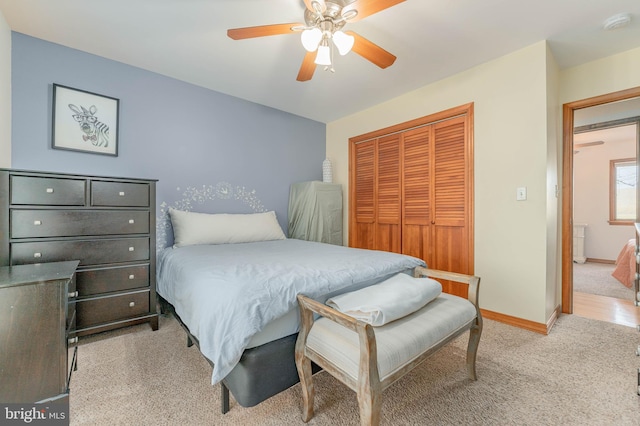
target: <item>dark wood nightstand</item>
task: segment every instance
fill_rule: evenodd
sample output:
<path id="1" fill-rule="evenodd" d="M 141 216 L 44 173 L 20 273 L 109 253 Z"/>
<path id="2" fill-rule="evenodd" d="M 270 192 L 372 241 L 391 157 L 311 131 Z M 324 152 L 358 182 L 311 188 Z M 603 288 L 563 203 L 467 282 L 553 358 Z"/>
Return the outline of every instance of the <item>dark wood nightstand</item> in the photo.
<path id="1" fill-rule="evenodd" d="M 77 354 L 77 339 L 74 335 L 75 321 L 75 272 L 79 262 L 75 261 L 46 263 L 0 267 L 0 362 L 0 401 L 4 403 L 21 403 L 54 401 L 68 399 L 71 375 L 75 365 Z"/>

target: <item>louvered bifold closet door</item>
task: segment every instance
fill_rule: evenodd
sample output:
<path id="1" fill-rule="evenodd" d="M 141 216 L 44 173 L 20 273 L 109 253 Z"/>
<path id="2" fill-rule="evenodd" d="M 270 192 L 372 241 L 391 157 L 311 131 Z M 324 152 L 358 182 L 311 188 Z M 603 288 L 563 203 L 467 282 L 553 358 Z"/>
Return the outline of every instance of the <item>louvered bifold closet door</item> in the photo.
<path id="1" fill-rule="evenodd" d="M 432 220 L 430 196 L 433 190 L 433 183 L 430 177 L 430 171 L 433 167 L 430 142 L 432 138 L 433 126 L 426 126 L 404 132 L 402 147 L 403 181 L 402 196 L 403 200 L 402 221 L 402 253 L 423 259 L 429 264 L 431 255 L 430 229 Z"/>
<path id="2" fill-rule="evenodd" d="M 375 186 L 376 190 L 376 209 L 375 249 L 399 253 L 402 249 L 401 242 L 401 191 L 400 168 L 400 135 L 396 134 L 378 139 L 377 145 L 377 162 L 376 172 L 377 182 Z"/>
<path id="3" fill-rule="evenodd" d="M 351 182 L 353 182 L 353 188 L 350 192 L 350 213 L 351 217 L 350 221 L 351 225 L 349 231 L 350 236 L 349 240 L 352 247 L 370 249 L 374 249 L 375 193 L 375 158 L 376 144 L 374 140 L 351 145 L 351 151 L 350 155 L 355 166 L 351 171 Z"/>
<path id="4" fill-rule="evenodd" d="M 467 131 L 466 121 L 464 117 L 459 117 L 434 124 L 434 167 L 433 172 L 434 186 L 432 220 L 434 227 L 432 235 L 434 255 L 430 258 L 432 263 L 430 267 L 443 270 L 468 274 L 470 267 L 469 213 L 467 209 L 469 196 L 469 186 L 468 163 L 466 147 Z M 466 297 L 467 286 L 457 286 L 453 283 L 449 283 L 445 291 Z"/>
<path id="5" fill-rule="evenodd" d="M 444 111 L 350 138 L 349 153 L 349 246 L 404 253 L 424 260 L 430 268 L 467 274 L 474 274 L 473 228 L 473 104 L 467 104 Z M 466 297 L 469 286 L 443 281 L 443 291 Z"/>

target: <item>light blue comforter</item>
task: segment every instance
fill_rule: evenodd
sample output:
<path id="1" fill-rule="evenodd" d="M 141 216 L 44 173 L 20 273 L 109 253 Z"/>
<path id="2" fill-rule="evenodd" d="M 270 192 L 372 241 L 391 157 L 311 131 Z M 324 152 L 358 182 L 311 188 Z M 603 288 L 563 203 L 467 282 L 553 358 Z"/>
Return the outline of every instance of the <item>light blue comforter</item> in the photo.
<path id="1" fill-rule="evenodd" d="M 359 249 L 293 239 L 252 243 L 213 245 L 200 245 L 165 249 L 159 253 L 157 267 L 157 292 L 173 305 L 177 313 L 190 331 L 199 340 L 201 353 L 213 363 L 212 385 L 219 382 L 233 369 L 253 335 L 259 332 L 270 322 L 297 308 L 296 294 L 301 293 L 323 302 L 331 296 L 363 287 L 382 280 L 398 272 L 425 265 L 421 259 L 388 252 Z"/>

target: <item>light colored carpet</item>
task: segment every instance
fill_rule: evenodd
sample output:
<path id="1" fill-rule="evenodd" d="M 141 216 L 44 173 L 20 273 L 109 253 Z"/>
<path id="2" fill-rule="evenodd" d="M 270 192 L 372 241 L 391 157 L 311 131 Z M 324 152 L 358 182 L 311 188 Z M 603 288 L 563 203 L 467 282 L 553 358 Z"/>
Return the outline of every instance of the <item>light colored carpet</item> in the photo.
<path id="1" fill-rule="evenodd" d="M 383 392 L 382 425 L 640 425 L 640 398 L 637 394 L 637 375 L 640 359 L 634 353 L 640 334 L 632 328 L 563 314 L 547 337 L 486 319 L 478 355 L 478 382 L 467 380 L 465 366 L 466 334 L 444 348 L 425 363 Z M 70 403 L 71 425 L 301 425 L 300 408 L 301 396 L 299 384 L 251 409 L 238 406 L 232 398 L 230 413 L 220 414 L 219 386 L 210 386 L 211 368 L 195 347 L 186 348 L 186 334 L 172 317 L 160 317 L 160 330 L 153 332 L 147 324 L 81 339 L 79 349 L 79 368 L 72 377 Z M 315 376 L 316 390 L 315 416 L 309 425 L 359 425 L 356 395 L 326 373 L 322 372 Z"/>
<path id="2" fill-rule="evenodd" d="M 573 263 L 573 281 L 574 291 L 629 300 L 634 300 L 634 293 L 632 289 L 626 287 L 619 281 L 611 275 L 615 267 L 613 264 L 595 263 L 588 262 L 583 264 Z"/>

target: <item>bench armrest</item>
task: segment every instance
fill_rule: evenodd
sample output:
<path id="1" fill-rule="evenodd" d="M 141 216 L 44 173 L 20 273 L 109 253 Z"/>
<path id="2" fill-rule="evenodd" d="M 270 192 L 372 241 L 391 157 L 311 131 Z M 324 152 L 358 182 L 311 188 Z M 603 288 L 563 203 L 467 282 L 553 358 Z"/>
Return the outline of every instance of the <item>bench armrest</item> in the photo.
<path id="1" fill-rule="evenodd" d="M 377 364 L 377 348 L 374 330 L 370 324 L 363 322 L 307 297 L 299 293 L 297 297 L 299 303 L 301 323 L 300 330 L 296 343 L 296 359 L 309 355 L 306 349 L 307 339 L 314 321 L 313 316 L 314 312 L 327 318 L 357 333 L 361 350 L 360 352 L 359 377 L 364 378 L 358 382 L 353 382 L 347 376 L 342 374 L 339 370 L 327 365 L 323 365 L 324 368 L 329 370 L 334 376 L 338 375 L 342 377 L 343 383 L 349 383 L 350 387 L 361 386 L 366 387 L 372 383 L 378 383 L 374 386 L 379 387 L 379 380 Z M 307 366 L 310 372 L 310 366 Z"/>
<path id="2" fill-rule="evenodd" d="M 309 329 L 313 321 L 313 312 L 327 318 L 341 325 L 354 331 L 357 331 L 357 325 L 359 321 L 354 318 L 301 294 L 300 293 L 297 297 L 300 308 L 301 318 L 301 327 L 305 325 L 304 317 L 309 315 L 310 321 L 308 324 Z"/>
<path id="3" fill-rule="evenodd" d="M 479 309 L 479 291 L 480 277 L 477 276 L 426 268 L 422 267 L 416 267 L 414 271 L 414 277 L 424 277 L 437 278 L 461 283 L 469 285 L 467 299 Z"/>

